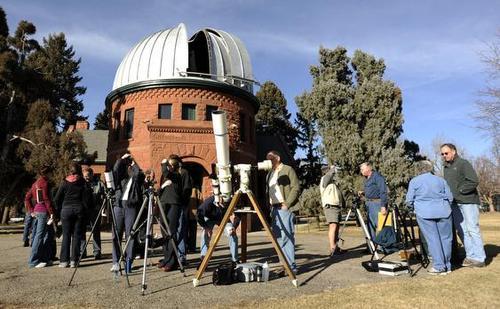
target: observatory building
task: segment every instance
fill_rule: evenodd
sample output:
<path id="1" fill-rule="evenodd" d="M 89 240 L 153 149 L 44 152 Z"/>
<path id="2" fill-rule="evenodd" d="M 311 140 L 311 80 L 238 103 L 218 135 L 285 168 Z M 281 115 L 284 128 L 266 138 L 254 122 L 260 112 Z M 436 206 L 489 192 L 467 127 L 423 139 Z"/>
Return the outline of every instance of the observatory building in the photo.
<path id="1" fill-rule="evenodd" d="M 212 128 L 211 113 L 216 110 L 226 110 L 230 144 L 231 163 L 253 163 L 257 161 L 256 155 L 255 116 L 260 105 L 253 93 L 253 76 L 249 55 L 243 43 L 235 36 L 224 31 L 209 28 L 198 31 L 188 39 L 185 24 L 179 24 L 177 27 L 160 31 L 146 37 L 136 44 L 126 55 L 117 69 L 112 90 L 106 98 L 106 105 L 110 112 L 110 121 L 107 154 L 108 169 L 125 151 L 130 151 L 142 169 L 153 168 L 159 175 L 161 160 L 172 154 L 178 154 L 183 160 L 185 168 L 189 170 L 195 184 L 202 186 L 205 196 L 210 189 L 208 176 L 211 171 L 211 164 L 216 162 L 215 141 Z"/>

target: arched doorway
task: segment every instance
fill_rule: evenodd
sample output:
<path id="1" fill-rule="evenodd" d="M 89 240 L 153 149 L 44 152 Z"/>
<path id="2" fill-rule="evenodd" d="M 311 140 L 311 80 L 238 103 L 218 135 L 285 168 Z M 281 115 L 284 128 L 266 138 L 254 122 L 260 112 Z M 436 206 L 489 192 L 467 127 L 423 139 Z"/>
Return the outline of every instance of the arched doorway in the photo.
<path id="1" fill-rule="evenodd" d="M 203 188 L 204 180 L 204 179 L 208 177 L 209 173 L 205 169 L 203 166 L 195 162 L 189 162 L 183 161 L 183 168 L 184 168 L 188 171 L 190 176 L 191 176 L 193 187 L 199 188 L 198 189 L 202 192 L 204 192 L 204 186 Z"/>

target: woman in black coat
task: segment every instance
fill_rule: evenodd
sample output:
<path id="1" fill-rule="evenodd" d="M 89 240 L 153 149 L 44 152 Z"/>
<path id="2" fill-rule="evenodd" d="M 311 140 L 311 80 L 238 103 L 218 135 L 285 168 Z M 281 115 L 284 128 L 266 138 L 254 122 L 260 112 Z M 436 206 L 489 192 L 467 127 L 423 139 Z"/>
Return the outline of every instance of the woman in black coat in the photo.
<path id="1" fill-rule="evenodd" d="M 62 223 L 63 235 L 61 250 L 59 267 L 75 267 L 80 254 L 80 241 L 83 231 L 85 219 L 85 215 L 88 203 L 89 195 L 88 189 L 82 176 L 81 166 L 76 163 L 71 163 L 69 175 L 64 179 L 57 192 L 55 198 L 57 216 L 61 219 Z"/>

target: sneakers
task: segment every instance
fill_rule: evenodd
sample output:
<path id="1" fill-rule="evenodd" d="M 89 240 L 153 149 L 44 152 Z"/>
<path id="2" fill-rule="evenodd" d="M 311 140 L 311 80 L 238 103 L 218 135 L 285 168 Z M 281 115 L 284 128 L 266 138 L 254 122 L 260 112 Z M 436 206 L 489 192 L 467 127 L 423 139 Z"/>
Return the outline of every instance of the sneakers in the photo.
<path id="1" fill-rule="evenodd" d="M 432 267 L 431 269 L 427 270 L 428 274 L 431 275 L 447 275 L 449 272 L 445 270 L 436 270 L 436 269 Z"/>
<path id="2" fill-rule="evenodd" d="M 34 267 L 37 268 L 43 268 L 47 266 L 47 263 L 43 262 L 39 263 Z"/>
<path id="3" fill-rule="evenodd" d="M 120 268 L 118 263 L 114 263 L 110 270 L 112 272 L 117 272 L 121 269 Z"/>
<path id="4" fill-rule="evenodd" d="M 334 258 L 332 257 L 336 256 L 346 253 L 347 251 L 337 246 L 335 249 L 331 250 L 330 254 L 330 258 Z"/>
<path id="5" fill-rule="evenodd" d="M 60 262 L 58 266 L 61 268 L 65 268 L 68 267 L 68 262 Z"/>
<path id="6" fill-rule="evenodd" d="M 462 264 L 463 267 L 484 267 L 486 263 L 477 261 L 471 259 L 465 258 Z"/>
<path id="7" fill-rule="evenodd" d="M 75 261 L 71 261 L 70 264 L 70 268 L 75 268 L 76 264 L 76 262 Z"/>

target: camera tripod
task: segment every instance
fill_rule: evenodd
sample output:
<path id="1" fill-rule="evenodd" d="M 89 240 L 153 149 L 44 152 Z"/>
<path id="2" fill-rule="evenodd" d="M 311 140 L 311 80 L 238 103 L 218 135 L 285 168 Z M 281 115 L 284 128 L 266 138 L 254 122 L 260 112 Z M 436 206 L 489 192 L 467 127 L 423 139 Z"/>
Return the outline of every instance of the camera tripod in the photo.
<path id="1" fill-rule="evenodd" d="M 113 241 L 116 241 L 120 252 L 122 257 L 124 254 L 121 244 L 119 240 L 118 233 L 116 226 L 116 219 L 115 214 L 113 210 L 114 201 L 115 201 L 114 193 L 114 189 L 105 189 L 105 197 L 97 215 L 97 219 L 93 222 L 91 232 L 81 252 L 70 280 L 67 286 L 70 286 L 75 276 L 84 253 L 92 237 L 96 227 L 101 221 L 102 214 L 107 207 L 109 213 L 111 213 L 112 223 L 112 233 L 114 234 Z M 130 283 L 129 281 L 128 274 L 125 272 L 128 287 L 130 287 Z M 119 271 L 122 276 L 122 269 L 120 264 Z M 78 241 L 77 239 L 73 241 Z"/>
<path id="2" fill-rule="evenodd" d="M 342 241 L 342 246 L 344 243 L 344 239 L 340 236 L 342 236 L 347 223 L 349 220 L 352 213 L 357 221 L 361 226 L 365 236 L 365 240 L 370 251 L 378 260 L 379 256 L 376 250 L 376 247 L 372 239 L 367 226 L 360 211 L 359 206 L 359 202 L 354 201 L 346 216 L 341 229 L 339 233 L 338 239 Z"/>
<path id="3" fill-rule="evenodd" d="M 172 236 L 164 210 L 158 198 L 155 194 L 152 182 L 148 187 L 144 200 L 134 223 L 125 246 L 126 248 L 130 241 L 137 234 L 142 227 L 146 224 L 146 232 L 144 253 L 142 281 L 141 287 L 142 295 L 144 295 L 147 288 L 146 279 L 146 273 L 148 254 L 149 247 L 152 242 L 153 207 L 153 202 L 157 203 L 160 213 L 160 218 L 156 217 L 156 220 L 160 223 L 160 227 L 170 243 L 173 247 L 174 252 L 176 256 L 179 267 L 181 273 L 184 273 L 184 267 L 180 261 L 178 250 L 174 239 Z M 140 224 L 142 214 L 145 208 L 147 204 L 147 218 Z M 120 263 L 123 259 L 123 254 L 120 260 Z"/>
<path id="4" fill-rule="evenodd" d="M 292 284 L 296 287 L 298 287 L 298 283 L 296 277 L 291 268 L 284 254 L 272 232 L 270 227 L 264 216 L 260 207 L 253 194 L 250 190 L 240 188 L 236 193 L 232 199 L 229 206 L 226 211 L 215 236 L 212 240 L 208 249 L 208 251 L 203 260 L 193 280 L 194 287 L 198 286 L 200 280 L 206 268 L 211 257 L 228 221 L 236 206 L 242 194 L 246 194 L 247 195 L 263 226 L 270 239 L 282 265 L 283 265 L 287 274 L 292 280 Z"/>
<path id="5" fill-rule="evenodd" d="M 417 260 L 420 262 L 421 267 L 426 268 L 429 263 L 428 256 L 424 246 L 421 247 L 422 254 L 417 248 L 416 239 L 415 235 L 413 217 L 407 212 L 405 212 L 405 216 L 401 213 L 398 206 L 394 204 L 392 209 L 394 213 L 394 223 L 398 238 L 401 238 L 401 227 L 403 230 L 403 238 L 401 241 L 406 260 L 410 259 L 407 251 L 409 242 L 410 243 L 415 252 Z M 384 220 L 381 230 L 385 227 L 390 212 L 388 210 Z M 414 275 L 413 270 L 411 269 L 409 261 L 408 262 L 408 266 L 410 278 Z M 410 221 L 410 230 L 408 230 L 408 226 L 406 223 L 406 218 L 408 217 Z M 376 243 L 376 248 L 378 245 Z M 373 261 L 373 255 L 372 258 Z"/>

